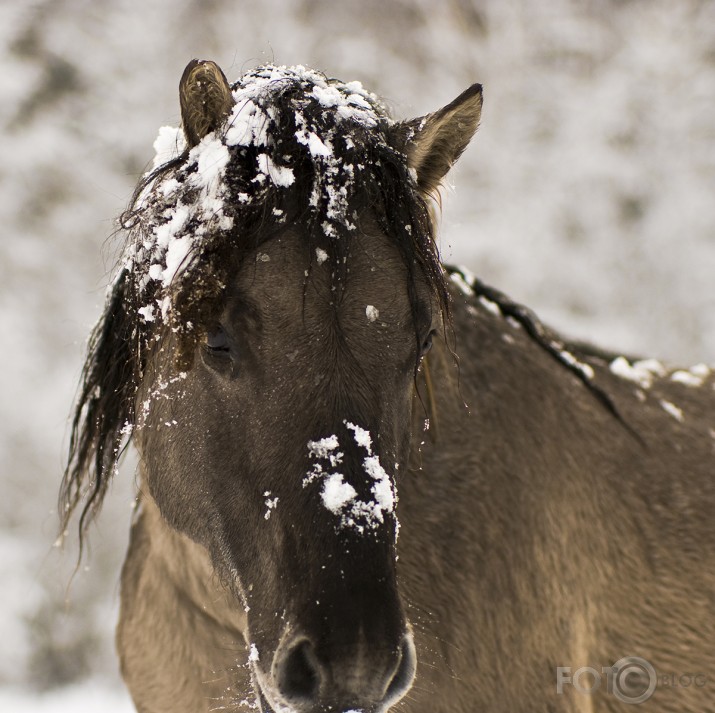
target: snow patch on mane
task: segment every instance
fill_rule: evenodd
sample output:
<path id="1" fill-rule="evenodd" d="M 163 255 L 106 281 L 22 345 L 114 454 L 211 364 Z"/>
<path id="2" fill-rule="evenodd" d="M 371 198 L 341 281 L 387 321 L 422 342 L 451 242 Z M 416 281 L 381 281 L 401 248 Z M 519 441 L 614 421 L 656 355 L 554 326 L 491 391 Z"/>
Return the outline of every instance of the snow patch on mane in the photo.
<path id="1" fill-rule="evenodd" d="M 159 314 L 164 322 L 170 323 L 182 282 L 213 242 L 229 240 L 241 215 L 265 202 L 268 191 L 285 191 L 295 185 L 298 168 L 311 164 L 314 177 L 309 207 L 320 214 L 319 224 L 328 239 L 355 228 L 349 202 L 356 189 L 356 176 L 373 167 L 361 164 L 356 132 L 369 132 L 376 142 L 382 141 L 380 130 L 393 124 L 377 97 L 365 90 L 359 82 L 340 82 L 303 66 L 290 67 L 267 65 L 248 72 L 231 87 L 235 104 L 222 129 L 208 134 L 189 151 L 181 128 L 162 126 L 154 143 L 155 157 L 131 212 L 128 243 L 122 261 L 122 269 L 134 275 L 138 315 L 146 322 L 154 322 Z M 279 221 L 284 211 L 273 210 L 273 216 Z M 235 190 L 238 182 L 244 190 Z"/>

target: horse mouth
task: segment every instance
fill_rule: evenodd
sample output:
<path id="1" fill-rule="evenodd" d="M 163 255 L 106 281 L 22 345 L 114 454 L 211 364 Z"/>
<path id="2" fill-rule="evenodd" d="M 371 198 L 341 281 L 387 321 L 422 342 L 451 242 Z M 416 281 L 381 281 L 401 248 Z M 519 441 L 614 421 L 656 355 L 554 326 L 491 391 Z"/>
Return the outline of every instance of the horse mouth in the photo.
<path id="1" fill-rule="evenodd" d="M 296 713 L 293 707 L 285 705 L 280 705 L 275 709 L 269 704 L 265 695 L 258 685 L 256 688 L 256 693 L 259 713 Z M 381 713 L 381 712 L 360 708 L 352 708 L 345 713 Z M 337 709 L 336 709 L 334 713 L 343 713 Z"/>
<path id="2" fill-rule="evenodd" d="M 252 681 L 258 707 L 259 713 L 299 713 L 303 708 L 299 706 L 298 708 L 291 704 L 280 699 L 280 695 L 273 691 L 270 686 L 266 684 L 264 675 L 252 661 L 250 667 L 252 677 Z M 335 713 L 383 713 L 383 708 L 375 709 L 372 707 L 353 706 L 343 707 L 344 706 L 334 707 L 330 706 L 327 710 L 331 710 Z"/>

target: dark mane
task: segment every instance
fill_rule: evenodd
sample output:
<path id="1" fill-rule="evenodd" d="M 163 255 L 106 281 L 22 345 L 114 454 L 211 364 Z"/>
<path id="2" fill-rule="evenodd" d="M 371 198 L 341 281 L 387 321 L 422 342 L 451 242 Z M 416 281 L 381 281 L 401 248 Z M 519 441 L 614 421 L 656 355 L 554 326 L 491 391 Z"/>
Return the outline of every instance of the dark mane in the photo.
<path id="1" fill-rule="evenodd" d="M 407 711 L 411 713 L 552 710 L 578 704 L 578 675 L 585 661 L 623 675 L 637 667 L 640 682 L 597 692 L 604 707 L 655 700 L 659 710 L 711 710 L 711 694 L 700 686 L 658 686 L 659 671 L 699 671 L 715 667 L 707 624 L 714 612 L 707 556 L 715 550 L 715 482 L 712 478 L 714 371 L 703 364 L 675 371 L 652 359 L 634 363 L 561 337 L 528 308 L 462 270 L 440 264 L 428 204 L 480 125 L 482 86 L 474 84 L 436 112 L 397 124 L 358 83 L 343 83 L 302 67 L 260 67 L 231 85 L 215 61 L 189 61 L 178 86 L 183 129 L 161 128 L 152 169 L 140 182 L 119 228 L 125 244 L 101 317 L 91 336 L 74 417 L 61 503 L 64 525 L 79 510 L 79 566 L 88 526 L 97 515 L 126 444 L 136 446 L 139 497 L 121 577 L 121 605 L 116 639 L 121 671 L 138 711 L 166 709 L 181 713 L 250 707 L 263 711 Z"/>
<path id="2" fill-rule="evenodd" d="M 503 316 L 511 319 L 521 326 L 532 341 L 560 365 L 575 376 L 607 411 L 614 417 L 638 440 L 642 442 L 641 438 L 623 418 L 610 396 L 594 382 L 594 371 L 585 360 L 589 358 L 601 361 L 612 361 L 618 354 L 608 360 L 609 353 L 585 344 L 564 340 L 547 327 L 531 309 L 515 301 L 499 290 L 488 285 L 466 271 L 449 265 L 447 270 L 450 275 L 457 275 L 469 288 L 477 298 L 481 298 L 496 305 Z"/>
<path id="3" fill-rule="evenodd" d="M 445 316 L 448 312 L 448 291 L 433 237 L 432 224 L 426 202 L 408 168 L 403 128 L 392 121 L 378 100 L 355 83 L 344 84 L 312 70 L 266 66 L 251 71 L 232 86 L 236 105 L 224 127 L 189 150 L 181 133 L 163 130 L 164 143 L 175 150 L 140 182 L 119 224 L 127 243 L 102 315 L 91 336 L 72 425 L 69 457 L 60 498 L 64 530 L 73 512 L 84 501 L 80 524 L 81 534 L 99 509 L 111 475 L 134 428 L 140 427 L 135 401 L 153 348 L 170 332 L 182 343 L 180 369 L 190 369 L 194 343 L 220 315 L 224 289 L 243 256 L 284 225 L 300 225 L 312 256 L 319 247 L 333 260 L 335 280 L 340 281 L 360 211 L 368 210 L 400 252 L 409 275 L 407 288 L 416 311 L 415 279 L 421 272 L 434 290 Z M 205 179 L 207 165 L 214 180 Z"/>

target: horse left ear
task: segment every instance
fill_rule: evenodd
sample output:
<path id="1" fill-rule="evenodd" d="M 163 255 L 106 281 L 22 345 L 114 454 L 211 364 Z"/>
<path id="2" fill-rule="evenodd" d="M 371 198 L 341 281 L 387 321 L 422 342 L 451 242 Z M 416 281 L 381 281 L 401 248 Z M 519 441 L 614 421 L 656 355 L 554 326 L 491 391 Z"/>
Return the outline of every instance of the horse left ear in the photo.
<path id="1" fill-rule="evenodd" d="M 180 81 L 179 94 L 183 129 L 189 148 L 195 146 L 209 133 L 219 128 L 230 112 L 235 102 L 228 82 L 223 72 L 217 64 L 211 61 L 193 59 L 186 67 Z"/>
<path id="2" fill-rule="evenodd" d="M 423 193 L 432 193 L 437 190 L 444 177 L 463 152 L 477 129 L 481 115 L 482 103 L 482 85 L 475 83 L 449 104 L 436 112 L 400 125 L 406 132 L 406 149 L 409 167 L 416 171 L 418 184 Z"/>

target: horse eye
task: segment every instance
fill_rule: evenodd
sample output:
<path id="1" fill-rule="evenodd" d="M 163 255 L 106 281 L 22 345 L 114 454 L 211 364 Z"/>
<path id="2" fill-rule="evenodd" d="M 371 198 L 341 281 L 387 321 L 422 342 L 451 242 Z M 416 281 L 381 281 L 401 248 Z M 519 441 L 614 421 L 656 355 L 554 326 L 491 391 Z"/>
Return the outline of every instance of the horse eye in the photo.
<path id="1" fill-rule="evenodd" d="M 427 336 L 423 342 L 421 348 L 421 357 L 423 357 L 432 349 L 434 331 L 431 331 Z"/>
<path id="2" fill-rule="evenodd" d="M 210 352 L 217 353 L 226 353 L 230 351 L 230 348 L 228 338 L 224 330 L 219 326 L 214 329 L 208 330 L 206 336 L 206 347 Z"/>

